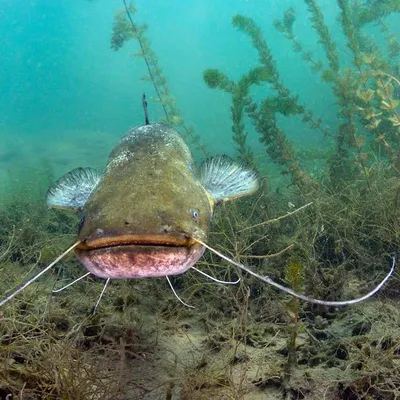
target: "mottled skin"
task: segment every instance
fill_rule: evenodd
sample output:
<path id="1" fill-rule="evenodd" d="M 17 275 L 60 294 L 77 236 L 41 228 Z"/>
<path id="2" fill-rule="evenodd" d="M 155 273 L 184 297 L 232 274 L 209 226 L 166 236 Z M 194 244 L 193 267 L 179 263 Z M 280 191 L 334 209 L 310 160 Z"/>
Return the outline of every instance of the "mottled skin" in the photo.
<path id="1" fill-rule="evenodd" d="M 156 123 L 132 129 L 125 135 L 111 153 L 104 176 L 86 203 L 83 210 L 83 222 L 79 235 L 81 243 L 76 250 L 76 255 L 89 271 L 98 276 L 105 278 L 129 278 L 173 275 L 183 273 L 200 258 L 204 249 L 191 238 L 196 237 L 204 241 L 207 237 L 208 227 L 214 205 L 213 199 L 194 176 L 194 163 L 189 149 L 180 136 L 173 128 L 166 124 Z"/>

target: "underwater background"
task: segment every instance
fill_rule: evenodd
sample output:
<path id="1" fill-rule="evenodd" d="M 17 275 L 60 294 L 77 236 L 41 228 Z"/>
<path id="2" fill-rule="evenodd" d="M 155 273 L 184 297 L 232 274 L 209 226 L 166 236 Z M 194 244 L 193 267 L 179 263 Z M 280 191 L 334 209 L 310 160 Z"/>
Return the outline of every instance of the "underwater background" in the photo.
<path id="1" fill-rule="evenodd" d="M 215 0 L 137 1 L 107 0 L 0 0 L 1 61 L 0 78 L 0 297 L 52 261 L 75 240 L 79 216 L 46 208 L 46 189 L 59 177 L 79 165 L 103 169 L 110 151 L 129 128 L 143 124 L 142 94 L 147 94 L 150 121 L 166 120 L 179 130 L 191 148 L 198 164 L 209 155 L 226 154 L 258 170 L 261 186 L 256 195 L 219 208 L 212 222 L 210 243 L 220 251 L 295 290 L 330 301 L 357 297 L 369 291 L 386 273 L 400 246 L 400 0 Z M 237 287 L 218 286 L 190 272 L 174 279 L 174 287 L 196 310 L 183 308 L 163 280 L 118 281 L 110 285 L 95 317 L 90 314 L 104 283 L 96 277 L 82 282 L 55 297 L 50 292 L 60 281 L 77 279 L 84 269 L 72 256 L 0 310 L 0 399 L 348 399 L 400 399 L 400 343 L 399 278 L 397 272 L 378 295 L 362 304 L 345 308 L 314 306 L 293 299 L 240 272 L 215 256 L 207 253 L 197 265 L 220 279 L 243 278 Z"/>
<path id="2" fill-rule="evenodd" d="M 3 183 L 8 169 L 23 156 L 37 162 L 39 158 L 46 158 L 58 175 L 79 164 L 103 167 L 110 149 L 129 127 L 143 123 L 141 96 L 144 91 L 150 99 L 156 97 L 152 85 L 140 79 L 147 74 L 144 62 L 132 55 L 138 51 L 138 43 L 131 42 L 119 51 L 113 51 L 109 45 L 115 11 L 121 7 L 120 1 L 1 1 L 2 58 L 0 111 L 2 144 L 0 158 Z M 273 25 L 274 19 L 282 19 L 284 11 L 290 7 L 296 7 L 296 33 L 306 50 L 312 52 L 315 59 L 324 61 L 324 51 L 309 21 L 307 6 L 304 2 L 275 1 L 235 1 L 228 4 L 223 1 L 205 1 L 175 2 L 153 1 L 149 4 L 137 2 L 138 22 L 150 25 L 147 35 L 157 56 L 182 115 L 201 137 L 201 142 L 210 147 L 210 152 L 235 154 L 231 131 L 230 112 L 230 96 L 210 90 L 203 82 L 203 71 L 209 68 L 218 68 L 235 80 L 257 64 L 257 52 L 246 37 L 231 25 L 233 15 L 240 14 L 253 18 L 267 39 L 283 82 L 317 115 L 323 117 L 325 126 L 334 126 L 337 122 L 337 105 L 329 85 L 302 60 L 302 54 L 293 51 L 292 44 Z M 320 3 L 327 25 L 336 41 L 343 65 L 350 64 L 352 57 L 338 19 L 340 10 L 336 2 L 327 0 Z M 283 118 L 288 137 L 305 148 L 326 148 L 327 144 L 320 132 L 312 130 L 295 118 L 289 121 Z M 392 34 L 398 37 L 399 27 L 396 14 L 385 19 Z M 161 108 L 155 104 L 150 104 L 151 120 L 158 120 L 163 116 Z M 259 146 L 257 134 L 249 131 L 248 144 L 255 149 Z M 368 24 L 365 31 L 374 38 L 379 32 L 376 24 Z M 385 36 L 380 35 L 376 43 L 388 52 Z"/>

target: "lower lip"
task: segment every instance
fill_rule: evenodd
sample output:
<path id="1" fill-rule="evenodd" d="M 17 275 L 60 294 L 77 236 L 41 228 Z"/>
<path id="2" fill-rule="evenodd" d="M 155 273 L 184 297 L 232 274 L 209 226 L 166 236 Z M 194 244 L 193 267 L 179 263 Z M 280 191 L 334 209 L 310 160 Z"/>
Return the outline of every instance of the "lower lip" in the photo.
<path id="1" fill-rule="evenodd" d="M 188 247 L 164 245 L 156 245 L 129 244 L 89 249 L 76 249 L 75 253 L 79 261 L 93 274 L 99 277 L 107 279 L 132 279 L 139 278 L 158 277 L 181 274 L 185 272 L 198 261 L 204 251 L 204 247 L 197 244 Z"/>

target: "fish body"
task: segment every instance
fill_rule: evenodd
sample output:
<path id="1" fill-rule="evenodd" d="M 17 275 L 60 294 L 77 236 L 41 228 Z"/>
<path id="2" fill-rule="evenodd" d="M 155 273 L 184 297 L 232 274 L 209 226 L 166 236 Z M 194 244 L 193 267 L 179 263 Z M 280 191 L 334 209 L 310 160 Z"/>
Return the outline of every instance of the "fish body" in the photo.
<path id="1" fill-rule="evenodd" d="M 165 276 L 181 274 L 195 264 L 204 252 L 204 247 L 193 238 L 206 242 L 211 218 L 217 203 L 252 193 L 258 188 L 256 173 L 222 155 L 205 161 L 197 172 L 190 150 L 178 132 L 168 124 L 153 123 L 130 129 L 111 152 L 104 174 L 100 175 L 95 170 L 79 168 L 65 175 L 48 190 L 47 204 L 55 207 L 81 209 L 82 221 L 79 233 L 80 244 L 75 249 L 76 256 L 91 273 L 102 278 L 132 278 Z"/>

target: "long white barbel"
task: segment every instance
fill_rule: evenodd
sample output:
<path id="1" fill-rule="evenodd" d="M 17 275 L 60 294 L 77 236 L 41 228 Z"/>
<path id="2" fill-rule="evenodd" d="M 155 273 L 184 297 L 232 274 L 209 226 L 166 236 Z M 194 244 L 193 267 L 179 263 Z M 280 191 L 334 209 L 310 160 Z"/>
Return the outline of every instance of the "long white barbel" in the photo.
<path id="1" fill-rule="evenodd" d="M 111 279 L 112 278 L 108 278 L 106 281 L 101 293 L 93 309 L 92 314 L 94 315 L 96 312 L 100 302 L 109 283 Z"/>
<path id="2" fill-rule="evenodd" d="M 206 277 L 213 281 L 217 283 L 224 284 L 229 284 L 234 285 L 239 283 L 240 282 L 240 278 L 235 281 L 225 281 L 219 280 L 216 278 L 192 266 L 191 269 L 192 269 Z"/>
<path id="3" fill-rule="evenodd" d="M 81 243 L 81 241 L 77 241 L 64 252 L 54 260 L 54 261 L 32 278 L 30 279 L 21 286 L 10 295 L 8 296 L 4 299 L 0 301 L 0 306 L 4 305 L 6 303 L 14 297 L 25 289 L 25 288 L 38 279 L 38 278 L 49 270 L 64 257 L 72 250 L 76 247 Z"/>
<path id="4" fill-rule="evenodd" d="M 76 279 L 70 283 L 66 285 L 61 288 L 54 290 L 52 290 L 52 293 L 58 293 L 66 289 L 79 281 L 88 276 L 92 273 L 90 272 L 89 272 L 85 274 Z"/>
<path id="5" fill-rule="evenodd" d="M 274 281 L 267 276 L 263 276 L 256 273 L 244 265 L 229 258 L 200 240 L 196 238 L 192 238 L 197 242 L 216 254 L 223 259 L 227 261 L 248 273 L 265 282 L 293 296 L 301 299 L 308 302 L 328 306 L 344 306 L 358 303 L 363 301 L 374 295 L 377 291 L 378 292 L 391 276 L 395 268 L 396 260 L 393 255 L 391 269 L 384 279 L 371 291 L 365 295 L 355 299 L 342 301 L 328 301 L 317 299 L 298 293 L 293 290 L 282 285 Z"/>
<path id="6" fill-rule="evenodd" d="M 195 308 L 195 307 L 190 305 L 186 303 L 179 297 L 174 288 L 168 276 L 165 276 L 169 284 L 169 285 L 175 296 L 183 305 L 189 308 Z"/>

